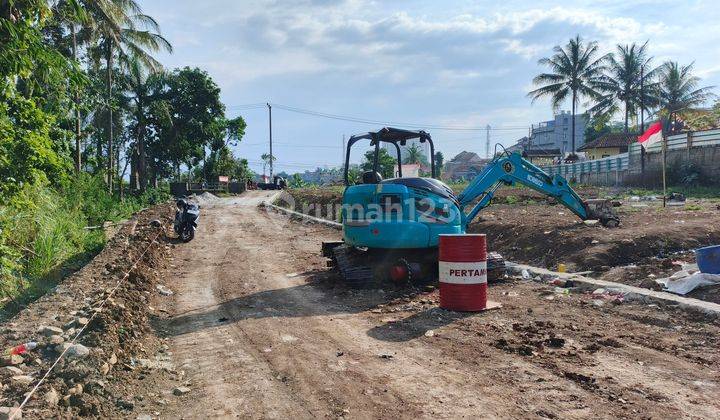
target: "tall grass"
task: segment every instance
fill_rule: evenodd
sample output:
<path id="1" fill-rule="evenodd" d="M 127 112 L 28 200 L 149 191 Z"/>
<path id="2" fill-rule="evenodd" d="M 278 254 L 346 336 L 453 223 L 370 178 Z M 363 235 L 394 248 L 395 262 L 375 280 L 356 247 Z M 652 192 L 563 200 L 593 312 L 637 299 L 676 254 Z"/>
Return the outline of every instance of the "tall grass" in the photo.
<path id="1" fill-rule="evenodd" d="M 138 197 L 130 197 L 122 202 L 107 192 L 105 184 L 100 178 L 83 175 L 61 190 L 42 185 L 28 185 L 5 204 L 0 206 L 0 308 L 4 308 L 9 303 L 15 307 L 44 293 L 58 282 L 66 272 L 77 268 L 102 249 L 106 239 L 103 229 L 86 229 L 87 226 L 100 225 L 106 221 L 117 221 L 146 206 L 164 199 L 167 195 L 162 192 L 152 191 Z"/>

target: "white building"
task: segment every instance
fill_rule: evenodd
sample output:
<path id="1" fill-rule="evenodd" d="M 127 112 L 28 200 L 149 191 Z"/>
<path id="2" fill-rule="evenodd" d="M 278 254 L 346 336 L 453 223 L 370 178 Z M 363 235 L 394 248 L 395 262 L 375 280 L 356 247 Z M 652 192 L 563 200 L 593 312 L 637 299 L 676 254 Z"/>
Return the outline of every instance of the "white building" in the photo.
<path id="1" fill-rule="evenodd" d="M 572 152 L 572 114 L 568 111 L 562 111 L 552 119 L 532 126 L 532 132 L 527 146 L 532 149 L 541 149 L 545 150 L 558 149 L 562 153 L 566 154 Z M 576 149 L 585 144 L 585 129 L 588 122 L 588 114 L 576 114 L 575 119 L 575 147 Z"/>

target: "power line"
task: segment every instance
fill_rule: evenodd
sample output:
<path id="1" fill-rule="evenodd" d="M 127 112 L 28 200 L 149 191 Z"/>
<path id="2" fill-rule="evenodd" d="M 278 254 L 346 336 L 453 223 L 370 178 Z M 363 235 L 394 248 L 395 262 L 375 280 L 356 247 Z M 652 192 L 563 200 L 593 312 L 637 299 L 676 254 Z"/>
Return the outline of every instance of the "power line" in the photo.
<path id="1" fill-rule="evenodd" d="M 235 105 L 226 106 L 226 109 L 239 110 L 256 109 L 265 108 L 267 104 L 263 103 L 255 103 L 251 104 L 247 104 Z"/>
<path id="2" fill-rule="evenodd" d="M 295 163 L 283 162 L 278 164 L 276 160 L 275 166 L 291 168 L 309 169 L 307 168 L 313 169 L 326 166 L 331 167 L 336 167 L 338 164 L 327 163 L 311 164 Z M 247 160 L 248 164 L 259 165 L 263 165 L 268 162 L 253 160 Z"/>
<path id="3" fill-rule="evenodd" d="M 341 147 L 339 146 L 315 145 L 302 145 L 291 143 L 283 142 L 279 142 L 273 141 L 273 145 L 279 145 L 287 147 L 302 148 L 313 148 L 334 149 L 338 149 Z M 267 146 L 267 142 L 261 143 L 244 143 L 240 142 L 238 146 Z"/>
<path id="4" fill-rule="evenodd" d="M 300 108 L 274 103 L 270 103 L 271 106 L 291 112 L 331 119 L 374 125 L 389 125 L 402 126 L 411 128 L 456 131 L 485 131 L 486 127 L 472 127 L 450 126 L 431 124 L 423 124 L 389 121 L 383 121 L 343 115 L 333 114 Z M 506 126 L 504 127 L 493 127 L 492 130 L 501 131 L 523 131 L 527 130 L 527 126 Z M 246 105 L 228 106 L 227 109 L 234 109 L 242 107 L 247 107 L 241 109 L 252 109 L 259 108 L 267 105 L 261 104 L 244 104 Z"/>

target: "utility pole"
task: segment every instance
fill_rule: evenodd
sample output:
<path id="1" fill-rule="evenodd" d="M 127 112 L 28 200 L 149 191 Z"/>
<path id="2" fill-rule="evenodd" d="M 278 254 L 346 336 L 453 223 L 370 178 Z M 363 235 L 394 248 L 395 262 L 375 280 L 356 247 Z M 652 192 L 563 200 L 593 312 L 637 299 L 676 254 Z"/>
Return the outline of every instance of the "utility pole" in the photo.
<path id="1" fill-rule="evenodd" d="M 270 182 L 273 182 L 273 164 L 274 158 L 272 146 L 272 110 L 271 106 L 268 102 L 267 104 L 269 115 L 269 145 L 270 159 L 269 157 L 270 162 L 269 167 L 270 165 Z"/>
<path id="2" fill-rule="evenodd" d="M 645 129 L 644 124 L 644 64 L 641 68 L 640 93 L 641 99 L 640 97 L 641 119 L 641 125 L 640 134 L 644 133 Z M 641 147 L 641 174 L 644 174 L 645 168 L 645 151 L 644 147 Z"/>
<path id="3" fill-rule="evenodd" d="M 341 168 L 344 168 L 345 162 L 345 153 L 346 143 L 345 134 L 343 134 L 342 139 L 341 159 Z"/>
<path id="4" fill-rule="evenodd" d="M 491 126 L 488 124 L 486 127 L 486 159 L 490 159 L 490 134 Z"/>
<path id="5" fill-rule="evenodd" d="M 532 143 L 532 135 L 534 127 L 534 124 L 531 124 L 531 126 L 529 128 L 528 140 L 525 147 L 525 149 L 526 153 L 529 148 L 530 150 L 532 146 L 531 141 Z"/>

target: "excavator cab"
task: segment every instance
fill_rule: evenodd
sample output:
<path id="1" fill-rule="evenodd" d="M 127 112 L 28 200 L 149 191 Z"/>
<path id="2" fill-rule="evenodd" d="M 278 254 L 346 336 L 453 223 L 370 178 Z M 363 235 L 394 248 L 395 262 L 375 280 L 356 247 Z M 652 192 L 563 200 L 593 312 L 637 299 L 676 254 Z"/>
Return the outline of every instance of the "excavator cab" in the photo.
<path id="1" fill-rule="evenodd" d="M 370 146 L 374 148 L 373 162 L 373 166 L 372 170 L 364 172 L 361 177 L 362 184 L 379 184 L 382 180 L 382 176 L 379 171 L 379 156 L 382 143 L 392 144 L 397 154 L 398 170 L 397 177 L 402 179 L 402 158 L 401 147 L 406 146 L 408 141 L 416 139 L 421 143 L 428 143 L 430 147 L 430 154 L 429 158 L 432 178 L 436 177 L 435 165 L 434 146 L 430 135 L 424 131 L 415 131 L 386 127 L 376 132 L 370 132 L 353 136 L 349 139 L 346 150 L 344 170 L 344 181 L 346 186 L 349 186 L 348 173 L 349 167 L 350 153 L 353 145 L 362 140 L 370 140 Z"/>
<path id="2" fill-rule="evenodd" d="M 430 135 L 424 131 L 414 131 L 385 127 L 378 131 L 352 136 L 347 145 L 344 176 L 346 188 L 344 193 L 342 214 L 344 239 L 348 245 L 363 247 L 389 249 L 421 249 L 436 246 L 441 233 L 461 233 L 461 222 L 457 201 L 452 190 L 439 180 L 435 179 L 436 171 L 434 155 L 434 146 Z M 416 139 L 421 143 L 429 143 L 430 177 L 403 177 L 403 169 L 401 147 Z M 367 140 L 374 149 L 372 169 L 362 174 L 361 182 L 355 185 L 350 185 L 348 174 L 351 148 L 361 140 Z M 380 173 L 379 156 L 382 142 L 388 144 L 396 151 L 398 164 L 395 176 L 384 180 Z M 453 221 L 450 216 L 456 216 Z"/>

